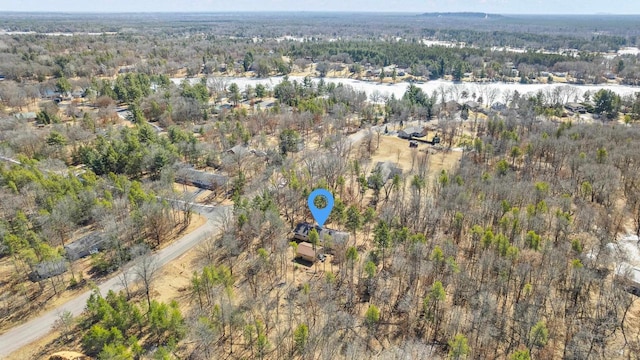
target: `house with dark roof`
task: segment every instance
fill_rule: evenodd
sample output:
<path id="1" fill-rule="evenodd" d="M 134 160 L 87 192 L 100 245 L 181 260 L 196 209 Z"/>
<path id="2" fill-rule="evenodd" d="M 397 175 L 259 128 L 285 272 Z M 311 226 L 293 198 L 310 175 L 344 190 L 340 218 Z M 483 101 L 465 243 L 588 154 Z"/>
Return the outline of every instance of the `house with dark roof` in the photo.
<path id="1" fill-rule="evenodd" d="M 427 132 L 425 128 L 423 127 L 408 127 L 398 132 L 398 137 L 405 139 L 420 138 L 425 136 Z"/>
<path id="2" fill-rule="evenodd" d="M 507 106 L 503 103 L 499 102 L 498 102 L 491 104 L 491 110 L 496 111 L 503 111 L 507 109 Z"/>
<path id="3" fill-rule="evenodd" d="M 566 104 L 565 105 L 564 107 L 568 110 L 575 113 L 579 113 L 583 114 L 587 112 L 587 110 L 585 106 L 581 104 L 574 102 L 570 102 Z"/>
<path id="4" fill-rule="evenodd" d="M 478 102 L 471 100 L 464 103 L 464 104 L 469 110 L 476 111 L 482 106 L 478 103 Z"/>
<path id="5" fill-rule="evenodd" d="M 34 282 L 37 282 L 43 280 L 65 273 L 68 269 L 68 263 L 64 258 L 61 258 L 48 261 L 44 261 L 38 264 L 33 267 L 33 271 L 29 275 L 29 279 Z"/>
<path id="6" fill-rule="evenodd" d="M 334 250 L 341 249 L 346 246 L 349 237 L 348 233 L 325 227 L 320 227 L 306 222 L 302 222 L 297 224 L 297 225 L 293 232 L 294 234 L 293 239 L 303 242 L 309 242 L 309 233 L 314 227 L 319 235 L 321 246 L 322 244 L 326 250 Z"/>
<path id="7" fill-rule="evenodd" d="M 64 246 L 67 259 L 73 261 L 104 250 L 109 246 L 110 242 L 101 232 L 93 232 L 85 236 Z"/>
<path id="8" fill-rule="evenodd" d="M 175 178 L 175 182 L 182 184 L 196 187 L 207 190 L 218 191 L 226 188 L 229 181 L 228 177 L 220 174 L 216 174 L 199 170 L 189 166 L 182 166 L 176 171 Z"/>
<path id="9" fill-rule="evenodd" d="M 56 90 L 52 88 L 44 88 L 41 93 L 43 99 L 52 99 L 57 98 L 61 96 L 61 93 Z"/>

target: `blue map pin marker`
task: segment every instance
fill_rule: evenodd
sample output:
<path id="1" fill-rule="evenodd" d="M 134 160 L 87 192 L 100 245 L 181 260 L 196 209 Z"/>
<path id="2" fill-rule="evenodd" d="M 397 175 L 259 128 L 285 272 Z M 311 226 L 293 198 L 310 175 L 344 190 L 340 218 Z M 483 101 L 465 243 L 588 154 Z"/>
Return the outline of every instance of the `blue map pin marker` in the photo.
<path id="1" fill-rule="evenodd" d="M 331 212 L 334 205 L 334 199 L 332 194 L 328 190 L 324 189 L 317 189 L 312 191 L 308 198 L 308 205 L 311 212 L 318 225 L 318 226 L 322 227 L 328 218 Z M 323 208 L 319 208 L 315 206 L 314 201 L 318 196 L 323 196 L 326 200 L 326 206 Z"/>

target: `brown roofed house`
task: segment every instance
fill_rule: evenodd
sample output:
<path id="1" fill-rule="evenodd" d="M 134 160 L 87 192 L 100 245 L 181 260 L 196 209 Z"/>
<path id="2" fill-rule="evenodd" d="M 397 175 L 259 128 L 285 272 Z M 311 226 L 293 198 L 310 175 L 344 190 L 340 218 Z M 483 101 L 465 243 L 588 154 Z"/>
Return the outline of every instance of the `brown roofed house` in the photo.
<path id="1" fill-rule="evenodd" d="M 301 242 L 298 246 L 296 256 L 306 261 L 313 263 L 317 260 L 317 255 L 321 253 L 323 247 L 317 246 L 315 252 L 312 244 L 307 242 Z"/>

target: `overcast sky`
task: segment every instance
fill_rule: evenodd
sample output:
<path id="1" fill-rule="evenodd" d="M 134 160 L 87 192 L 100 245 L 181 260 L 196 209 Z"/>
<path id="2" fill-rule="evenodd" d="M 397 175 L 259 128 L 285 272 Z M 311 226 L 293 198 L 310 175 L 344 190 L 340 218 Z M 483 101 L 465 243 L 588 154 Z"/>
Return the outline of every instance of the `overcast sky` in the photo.
<path id="1" fill-rule="evenodd" d="M 640 0 L 615 0 L 611 1 L 595 0 L 54 0 L 0 0 L 0 11 L 47 11 L 70 12 L 206 12 L 243 11 L 350 11 L 395 12 L 455 12 L 466 11 L 508 14 L 592 14 L 601 13 L 624 14 L 640 14 Z"/>

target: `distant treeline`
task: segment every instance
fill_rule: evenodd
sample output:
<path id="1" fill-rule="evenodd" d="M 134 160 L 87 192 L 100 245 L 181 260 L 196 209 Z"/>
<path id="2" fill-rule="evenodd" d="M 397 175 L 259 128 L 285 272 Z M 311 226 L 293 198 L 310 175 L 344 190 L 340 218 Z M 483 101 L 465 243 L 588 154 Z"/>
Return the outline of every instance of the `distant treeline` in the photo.
<path id="1" fill-rule="evenodd" d="M 393 64 L 406 68 L 415 67 L 419 65 L 426 66 L 433 78 L 439 78 L 446 74 L 451 74 L 458 66 L 465 70 L 470 70 L 474 67 L 471 63 L 481 59 L 489 59 L 501 63 L 505 61 L 507 57 L 517 66 L 521 64 L 538 65 L 549 68 L 560 62 L 570 62 L 578 59 L 569 56 L 554 54 L 547 54 L 530 52 L 526 53 L 509 53 L 508 55 L 475 48 L 462 48 L 428 47 L 418 43 L 401 43 L 350 41 L 342 42 L 312 43 L 295 44 L 290 47 L 290 54 L 294 57 L 311 57 L 315 60 L 329 59 L 333 56 L 337 56 L 346 54 L 351 61 L 363 64 L 367 63 L 377 66 L 386 66 Z"/>
<path id="2" fill-rule="evenodd" d="M 533 32 L 522 32 L 522 28 L 515 31 L 505 28 L 504 30 L 482 31 L 467 29 L 450 29 L 423 29 L 422 32 L 426 37 L 447 41 L 465 42 L 468 45 L 474 45 L 479 47 L 506 46 L 536 49 L 544 48 L 548 50 L 575 49 L 582 51 L 597 51 L 606 52 L 610 50 L 616 51 L 621 47 L 635 44 L 635 38 L 627 38 L 623 36 L 609 35 L 601 35 L 574 33 L 570 35 L 562 34 L 552 34 Z"/>
<path id="3" fill-rule="evenodd" d="M 502 18 L 503 16 L 498 14 L 494 14 L 478 12 L 430 12 L 421 14 L 426 17 L 443 17 L 466 18 Z"/>
<path id="4" fill-rule="evenodd" d="M 9 31 L 87 33 L 116 32 L 120 34 L 143 35 L 182 36 L 186 34 L 200 34 L 250 39 L 254 37 L 265 39 L 286 36 L 305 37 L 324 40 L 337 37 L 344 39 L 372 39 L 401 37 L 407 39 L 429 36 L 439 40 L 451 40 L 462 41 L 480 46 L 511 46 L 552 49 L 569 48 L 604 51 L 617 49 L 621 46 L 637 44 L 640 31 L 637 27 L 638 18 L 634 16 L 507 16 L 492 14 L 466 12 L 462 13 L 430 13 L 418 15 L 406 14 L 370 14 L 312 13 L 302 14 L 280 13 L 261 14 L 257 13 L 236 13 L 232 14 L 212 13 L 148 14 L 67 14 L 57 13 L 27 14 L 3 13 L 3 28 Z"/>

